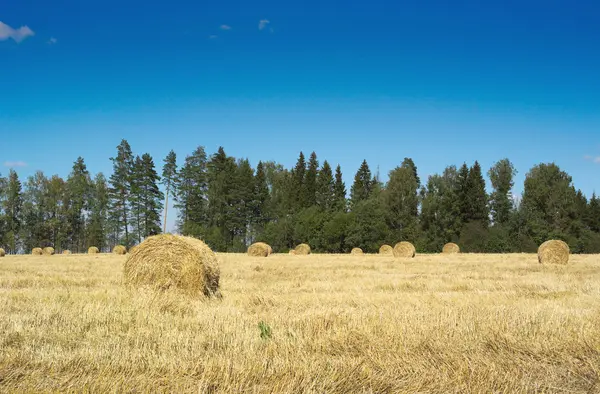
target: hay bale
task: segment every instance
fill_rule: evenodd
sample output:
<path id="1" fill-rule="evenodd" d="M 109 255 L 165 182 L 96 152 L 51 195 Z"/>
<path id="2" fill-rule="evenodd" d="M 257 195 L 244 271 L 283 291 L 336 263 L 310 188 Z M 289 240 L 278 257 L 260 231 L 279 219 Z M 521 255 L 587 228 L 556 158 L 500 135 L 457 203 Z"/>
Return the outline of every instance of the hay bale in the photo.
<path id="1" fill-rule="evenodd" d="M 393 249 L 393 253 L 394 257 L 401 258 L 414 258 L 416 254 L 416 250 L 413 244 L 409 242 L 403 241 L 396 244 Z"/>
<path id="2" fill-rule="evenodd" d="M 88 248 L 88 254 L 95 254 L 99 253 L 99 249 L 97 247 L 93 246 Z"/>
<path id="3" fill-rule="evenodd" d="M 0 248 L 0 257 L 5 257 L 5 253 L 6 254 L 4 249 L 2 248 Z"/>
<path id="4" fill-rule="evenodd" d="M 295 254 L 298 255 L 308 255 L 311 253 L 311 249 L 309 245 L 304 243 L 303 244 L 299 244 L 295 249 Z"/>
<path id="5" fill-rule="evenodd" d="M 362 249 L 356 247 L 352 249 L 350 253 L 352 254 L 350 255 L 362 255 L 364 254 Z"/>
<path id="6" fill-rule="evenodd" d="M 172 289 L 176 289 L 195 296 L 203 294 L 209 296 L 218 294 L 220 272 L 216 255 L 203 241 L 194 238 L 167 234 L 163 234 L 149 237 L 136 248 L 128 257 L 124 265 L 124 280 L 127 285 L 142 287 L 148 287 L 154 290 L 161 291 Z"/>
<path id="7" fill-rule="evenodd" d="M 65 250 L 61 253 L 64 255 L 69 255 L 73 253 L 69 250 Z"/>
<path id="8" fill-rule="evenodd" d="M 126 252 L 130 254 L 134 252 L 135 250 L 139 245 L 135 245 L 131 247 L 131 248 Z"/>
<path id="9" fill-rule="evenodd" d="M 47 247 L 43 248 L 43 254 L 46 255 L 54 255 L 55 253 L 55 251 L 53 247 Z"/>
<path id="10" fill-rule="evenodd" d="M 393 247 L 389 245 L 385 244 L 379 248 L 379 254 L 384 255 L 392 255 L 393 253 Z"/>
<path id="11" fill-rule="evenodd" d="M 268 255 L 273 254 L 273 250 L 271 246 L 270 245 L 266 245 L 268 246 L 269 253 L 270 254 Z"/>
<path id="12" fill-rule="evenodd" d="M 33 248 L 32 251 L 32 255 L 43 255 L 43 250 L 40 248 Z"/>
<path id="13" fill-rule="evenodd" d="M 268 257 L 269 255 L 272 251 L 271 247 L 267 244 L 263 242 L 258 242 L 251 245 L 248 248 L 247 252 L 249 256 L 260 257 Z"/>
<path id="14" fill-rule="evenodd" d="M 296 251 L 293 249 L 289 250 L 289 255 L 296 255 Z"/>
<path id="15" fill-rule="evenodd" d="M 448 243 L 444 245 L 442 251 L 443 254 L 451 254 L 460 253 L 460 248 L 457 244 L 453 243 Z"/>
<path id="16" fill-rule="evenodd" d="M 125 246 L 121 245 L 116 245 L 113 249 L 112 253 L 119 255 L 125 255 L 127 252 L 127 250 Z"/>
<path id="17" fill-rule="evenodd" d="M 568 244 L 563 241 L 559 240 L 550 240 L 543 243 L 538 249 L 538 259 L 539 263 L 544 264 L 561 264 L 565 265 L 568 264 L 570 251 Z"/>

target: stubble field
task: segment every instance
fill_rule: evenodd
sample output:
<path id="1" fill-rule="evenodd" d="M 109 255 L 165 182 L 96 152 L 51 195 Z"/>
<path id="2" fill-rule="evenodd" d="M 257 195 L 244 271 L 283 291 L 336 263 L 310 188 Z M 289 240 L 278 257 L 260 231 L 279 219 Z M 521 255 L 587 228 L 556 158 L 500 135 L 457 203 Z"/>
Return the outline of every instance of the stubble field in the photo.
<path id="1" fill-rule="evenodd" d="M 122 266 L 127 256 L 102 255 L 10 256 L 0 259 L 0 392 L 150 392 L 299 393 L 319 392 L 410 393 L 600 392 L 600 255 L 572 256 L 570 266 L 540 266 L 535 255 L 420 255 L 408 261 L 381 256 L 319 255 L 304 256 L 274 255 L 266 259 L 237 254 L 220 254 L 222 299 L 199 300 L 172 293 L 156 294 L 127 290 L 122 284 Z"/>

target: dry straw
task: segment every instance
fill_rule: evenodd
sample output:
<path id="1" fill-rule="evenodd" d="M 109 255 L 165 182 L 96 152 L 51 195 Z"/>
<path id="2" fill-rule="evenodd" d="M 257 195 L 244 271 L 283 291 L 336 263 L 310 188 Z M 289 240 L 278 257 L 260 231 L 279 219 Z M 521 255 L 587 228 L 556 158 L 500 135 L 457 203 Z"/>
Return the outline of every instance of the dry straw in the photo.
<path id="1" fill-rule="evenodd" d="M 138 246 L 139 245 L 135 245 L 131 247 L 128 252 L 129 254 L 133 253 Z"/>
<path id="2" fill-rule="evenodd" d="M 544 264 L 561 264 L 565 265 L 568 264 L 570 251 L 569 246 L 564 241 L 558 240 L 550 240 L 543 243 L 538 249 L 538 259 L 539 263 Z"/>
<path id="3" fill-rule="evenodd" d="M 311 254 L 311 249 L 309 245 L 304 243 L 303 244 L 299 244 L 295 249 L 295 254 L 298 255 L 307 255 Z"/>
<path id="4" fill-rule="evenodd" d="M 43 254 L 46 255 L 54 255 L 55 253 L 55 249 L 52 247 L 45 247 L 43 250 Z"/>
<path id="5" fill-rule="evenodd" d="M 260 257 L 268 257 L 272 252 L 272 248 L 267 244 L 263 242 L 258 242 L 249 246 L 247 252 L 249 256 Z"/>
<path id="6" fill-rule="evenodd" d="M 393 253 L 393 247 L 389 245 L 385 244 L 379 248 L 379 254 L 384 255 L 392 255 Z"/>
<path id="7" fill-rule="evenodd" d="M 153 290 L 162 291 L 170 289 L 176 289 L 193 296 L 204 295 L 218 295 L 220 273 L 217 258 L 214 252 L 202 241 L 194 238 L 167 234 L 153 236 L 148 238 L 136 248 L 134 252 L 129 255 L 124 266 L 124 279 L 126 284 L 141 287 L 147 287 Z"/>
<path id="8" fill-rule="evenodd" d="M 453 243 L 448 243 L 443 246 L 442 253 L 447 254 L 461 253 L 460 252 L 460 248 L 457 244 Z"/>
<path id="9" fill-rule="evenodd" d="M 5 253 L 6 254 L 4 249 L 2 248 L 0 248 L 0 257 L 5 257 Z"/>
<path id="10" fill-rule="evenodd" d="M 411 258 L 415 257 L 416 253 L 416 249 L 412 243 L 405 241 L 403 241 L 396 244 L 393 249 L 393 253 L 394 257 L 403 258 Z"/>
<path id="11" fill-rule="evenodd" d="M 61 253 L 64 255 L 69 255 L 73 253 L 69 250 L 65 250 Z"/>
<path id="12" fill-rule="evenodd" d="M 127 252 L 127 250 L 125 246 L 121 245 L 116 245 L 113 249 L 112 253 L 119 255 L 125 255 Z"/>
<path id="13" fill-rule="evenodd" d="M 356 247 L 351 250 L 351 255 L 362 255 L 364 254 L 362 249 L 357 247 Z"/>
<path id="14" fill-rule="evenodd" d="M 40 248 L 33 248 L 32 251 L 32 255 L 41 255 L 43 254 L 43 250 Z"/>
<path id="15" fill-rule="evenodd" d="M 296 255 L 296 251 L 293 249 L 292 249 L 287 252 L 291 255 Z"/>
<path id="16" fill-rule="evenodd" d="M 88 248 L 88 254 L 95 254 L 99 253 L 99 249 L 97 247 L 93 246 Z"/>

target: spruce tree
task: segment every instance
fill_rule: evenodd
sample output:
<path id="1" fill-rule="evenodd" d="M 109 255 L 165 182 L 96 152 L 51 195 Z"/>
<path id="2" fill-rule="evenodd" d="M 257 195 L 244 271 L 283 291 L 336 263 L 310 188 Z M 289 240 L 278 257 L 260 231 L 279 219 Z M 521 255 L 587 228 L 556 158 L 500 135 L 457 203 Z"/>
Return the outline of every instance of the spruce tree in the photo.
<path id="1" fill-rule="evenodd" d="M 351 201 L 353 205 L 361 201 L 367 200 L 370 196 L 373 189 L 374 183 L 369 167 L 365 159 L 361 165 L 355 176 L 353 184 L 351 188 Z"/>
<path id="2" fill-rule="evenodd" d="M 406 168 L 410 169 L 413 174 L 417 184 L 418 189 L 419 188 L 421 187 L 421 183 L 420 179 L 418 175 L 417 167 L 412 158 L 404 158 L 404 159 L 401 165 L 402 168 Z"/>
<path id="3" fill-rule="evenodd" d="M 164 195 L 160 190 L 158 185 L 160 178 L 156 170 L 152 157 L 146 152 L 141 159 L 141 177 L 139 185 L 140 187 L 140 199 L 142 210 L 142 230 L 140 235 L 143 238 L 161 233 L 160 218 L 160 213 L 163 208 L 162 202 Z"/>
<path id="4" fill-rule="evenodd" d="M 335 186 L 332 169 L 327 160 L 325 160 L 322 167 L 317 176 L 316 204 L 324 211 L 331 212 L 335 210 L 336 204 Z"/>
<path id="5" fill-rule="evenodd" d="M 346 195 L 346 189 L 340 165 L 338 164 L 336 168 L 335 177 L 334 189 L 335 201 L 335 209 L 341 211 L 345 211 L 347 206 Z"/>
<path id="6" fill-rule="evenodd" d="M 106 179 L 102 173 L 98 173 L 93 180 L 90 204 L 90 211 L 89 222 L 87 226 L 87 247 L 95 246 L 102 250 L 107 246 L 107 237 L 109 229 L 107 223 L 109 204 L 109 189 Z"/>
<path id="7" fill-rule="evenodd" d="M 481 168 L 477 160 L 474 165 L 470 168 L 468 178 L 468 189 L 467 194 L 468 208 L 467 222 L 471 222 L 476 221 L 482 223 L 485 228 L 489 221 L 488 200 L 485 188 L 485 181 L 482 175 Z"/>
<path id="8" fill-rule="evenodd" d="M 85 217 L 91 202 L 91 181 L 90 176 L 83 158 L 80 157 L 74 162 L 71 173 L 67 179 L 67 190 L 70 200 L 70 207 L 67 219 L 71 229 L 71 244 L 70 248 L 77 252 L 81 252 L 85 246 Z"/>
<path id="9" fill-rule="evenodd" d="M 586 222 L 589 229 L 594 232 L 600 234 L 600 200 L 594 192 L 588 203 L 587 216 Z"/>
<path id="10" fill-rule="evenodd" d="M 172 149 L 166 157 L 163 162 L 164 162 L 162 173 L 162 182 L 165 188 L 165 198 L 164 211 L 163 228 L 163 232 L 166 233 L 166 228 L 167 224 L 168 214 L 169 196 L 176 193 L 175 188 L 176 187 L 177 173 L 176 153 Z"/>
<path id="11" fill-rule="evenodd" d="M 270 199 L 269 187 L 267 181 L 267 177 L 263 163 L 260 160 L 257 165 L 256 172 L 254 178 L 254 184 L 252 212 L 252 221 L 254 229 L 254 235 L 262 234 L 265 226 L 269 220 L 269 215 L 268 211 Z"/>
<path id="12" fill-rule="evenodd" d="M 456 192 L 458 200 L 458 205 L 460 220 L 463 224 L 469 221 L 470 208 L 469 193 L 469 168 L 466 163 L 463 163 L 459 170 L 457 175 Z"/>
<path id="13" fill-rule="evenodd" d="M 306 206 L 306 202 L 305 181 L 306 165 L 305 158 L 302 151 L 300 152 L 299 157 L 296 164 L 294 169 L 292 171 L 292 182 L 290 190 L 292 194 L 293 202 L 293 209 L 296 211 Z"/>
<path id="14" fill-rule="evenodd" d="M 304 207 L 310 207 L 316 205 L 317 180 L 319 163 L 315 152 L 312 152 L 309 159 L 308 166 L 305 176 L 304 189 L 304 196 L 303 200 L 304 204 Z"/>
<path id="15" fill-rule="evenodd" d="M 203 238 L 208 224 L 208 199 L 207 195 L 208 189 L 207 158 L 204 147 L 200 146 L 196 148 L 192 154 L 186 157 L 184 164 L 177 177 L 176 200 L 175 206 L 178 210 L 178 221 L 179 231 L 183 234 Z"/>
<path id="16" fill-rule="evenodd" d="M 236 173 L 237 167 L 234 158 L 226 155 L 223 147 L 219 147 L 218 152 L 212 155 L 207 167 L 208 181 L 208 221 L 211 228 L 208 239 L 210 244 L 217 250 L 226 251 L 232 246 L 235 234 L 235 224 L 239 218 L 235 218 L 237 206 L 234 201 L 235 195 L 234 196 L 236 177 Z"/>
<path id="17" fill-rule="evenodd" d="M 109 179 L 110 187 L 109 191 L 110 207 L 114 224 L 115 236 L 114 243 L 118 243 L 122 241 L 126 247 L 130 245 L 129 229 L 131 212 L 130 214 L 131 180 L 134 160 L 131 148 L 128 142 L 124 138 L 117 147 L 117 153 L 116 157 L 110 159 L 113 163 L 113 173 Z M 124 234 L 124 238 L 120 239 L 122 234 Z"/>

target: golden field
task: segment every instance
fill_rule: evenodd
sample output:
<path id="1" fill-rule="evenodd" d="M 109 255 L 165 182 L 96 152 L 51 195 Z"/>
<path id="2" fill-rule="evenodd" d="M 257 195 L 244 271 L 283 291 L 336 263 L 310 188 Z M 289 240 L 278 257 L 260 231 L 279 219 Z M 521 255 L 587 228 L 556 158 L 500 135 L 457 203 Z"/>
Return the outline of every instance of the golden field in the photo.
<path id="1" fill-rule="evenodd" d="M 129 290 L 122 285 L 122 266 L 127 256 L 101 255 L 12 256 L 0 259 L 0 392 L 95 392 L 364 393 L 600 393 L 600 255 L 572 256 L 570 266 L 541 266 L 534 255 L 419 255 L 410 261 L 374 255 L 273 255 L 266 259 L 238 254 L 220 254 L 222 299 L 192 299 L 176 293 L 156 294 Z"/>

